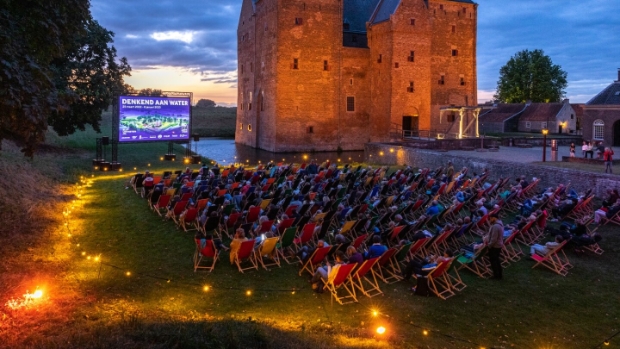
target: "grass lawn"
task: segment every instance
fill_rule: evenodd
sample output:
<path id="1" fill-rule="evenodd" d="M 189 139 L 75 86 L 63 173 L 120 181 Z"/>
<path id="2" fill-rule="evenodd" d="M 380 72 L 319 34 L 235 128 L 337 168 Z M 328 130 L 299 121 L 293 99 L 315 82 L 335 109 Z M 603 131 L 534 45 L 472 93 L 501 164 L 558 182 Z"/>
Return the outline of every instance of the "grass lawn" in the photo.
<path id="1" fill-rule="evenodd" d="M 54 199 L 47 209 L 27 213 L 40 225 L 32 225 L 23 219 L 28 203 L 22 200 L 11 229 L 8 216 L 0 230 L 0 252 L 4 259 L 0 273 L 0 304 L 38 286 L 45 290 L 45 296 L 33 306 L 17 311 L 0 306 L 0 347 L 137 348 L 197 347 L 222 348 L 392 348 L 593 348 L 620 329 L 619 263 L 620 239 L 617 228 L 601 227 L 603 255 L 577 256 L 568 250 L 568 257 L 575 266 L 565 278 L 542 268 L 532 269 L 534 261 L 523 259 L 505 269 L 503 281 L 483 280 L 465 271 L 460 272 L 468 288 L 446 301 L 433 297 L 414 296 L 408 291 L 412 283 L 380 284 L 385 295 L 370 299 L 360 296 L 360 303 L 343 306 L 331 303 L 329 294 L 316 294 L 310 289 L 307 274 L 299 277 L 297 265 L 240 273 L 228 264 L 228 254 L 224 252 L 213 273 L 193 272 L 194 234 L 179 231 L 172 222 L 163 220 L 148 209 L 147 203 L 132 191 L 123 189 L 130 173 L 90 173 L 92 133 L 60 139 L 50 138 L 52 144 L 46 152 L 31 162 L 22 158 L 15 149 L 5 147 L 0 155 L 0 168 L 15 173 L 36 173 L 50 188 L 49 197 Z M 160 162 L 159 157 L 167 149 L 165 144 L 122 145 L 119 157 L 125 168 L 160 172 L 166 169 L 181 169 L 182 165 Z M 68 229 L 63 225 L 62 210 L 70 206 L 77 189 L 73 185 L 82 175 L 94 181 L 86 188 L 69 216 Z M 13 188 L 9 176 L 3 176 L 3 188 Z M 375 333 L 377 326 L 387 327 L 386 335 L 380 336 Z M 616 338 L 608 348 L 620 348 Z"/>

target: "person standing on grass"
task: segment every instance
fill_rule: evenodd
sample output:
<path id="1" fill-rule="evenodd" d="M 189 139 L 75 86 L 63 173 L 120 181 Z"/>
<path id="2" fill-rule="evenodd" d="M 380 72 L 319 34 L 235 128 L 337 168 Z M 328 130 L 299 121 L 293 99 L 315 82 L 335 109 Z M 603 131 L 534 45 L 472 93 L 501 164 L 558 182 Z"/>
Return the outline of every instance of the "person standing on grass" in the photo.
<path id="1" fill-rule="evenodd" d="M 607 146 L 604 150 L 603 154 L 603 158 L 605 165 L 605 173 L 613 173 L 612 170 L 613 157 L 614 153 L 612 149 L 608 147 Z"/>
<path id="2" fill-rule="evenodd" d="M 575 145 L 576 144 L 572 143 L 570 145 L 569 151 L 571 159 L 572 158 L 576 157 L 575 156 L 575 149 L 576 151 Z"/>
<path id="3" fill-rule="evenodd" d="M 502 268 L 500 258 L 501 251 L 504 244 L 503 240 L 504 228 L 502 222 L 498 218 L 495 214 L 490 217 L 489 221 L 491 225 L 488 235 L 484 239 L 488 247 L 488 254 L 490 261 L 493 274 L 492 279 L 501 280 L 502 278 Z"/>

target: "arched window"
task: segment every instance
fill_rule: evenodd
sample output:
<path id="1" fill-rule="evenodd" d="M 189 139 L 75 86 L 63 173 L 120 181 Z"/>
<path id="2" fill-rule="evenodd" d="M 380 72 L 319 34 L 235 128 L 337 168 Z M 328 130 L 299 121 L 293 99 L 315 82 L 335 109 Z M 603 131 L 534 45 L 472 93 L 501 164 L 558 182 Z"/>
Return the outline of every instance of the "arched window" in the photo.
<path id="1" fill-rule="evenodd" d="M 593 139 L 596 140 L 603 140 L 604 138 L 604 127 L 605 125 L 603 121 L 599 119 L 599 120 L 594 121 L 593 126 Z"/>

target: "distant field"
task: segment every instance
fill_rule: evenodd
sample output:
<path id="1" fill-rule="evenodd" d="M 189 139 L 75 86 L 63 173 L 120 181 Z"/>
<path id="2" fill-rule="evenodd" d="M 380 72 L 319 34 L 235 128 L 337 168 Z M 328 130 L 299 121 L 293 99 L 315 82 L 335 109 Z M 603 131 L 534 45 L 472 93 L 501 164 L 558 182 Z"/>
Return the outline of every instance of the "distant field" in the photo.
<path id="1" fill-rule="evenodd" d="M 219 106 L 211 108 L 200 108 L 192 107 L 193 118 L 192 133 L 196 133 L 203 137 L 234 137 L 235 129 L 237 108 L 220 107 Z"/>

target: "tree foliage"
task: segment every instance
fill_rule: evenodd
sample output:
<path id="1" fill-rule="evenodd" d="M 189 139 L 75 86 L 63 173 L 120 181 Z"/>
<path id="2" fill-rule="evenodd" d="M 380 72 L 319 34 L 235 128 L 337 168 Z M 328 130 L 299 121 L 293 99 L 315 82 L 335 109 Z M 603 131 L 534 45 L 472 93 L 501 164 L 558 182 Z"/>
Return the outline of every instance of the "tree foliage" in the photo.
<path id="1" fill-rule="evenodd" d="M 162 90 L 158 89 L 145 88 L 147 89 L 143 89 L 139 90 L 137 94 L 140 96 L 144 96 L 159 97 L 163 95 Z"/>
<path id="2" fill-rule="evenodd" d="M 550 57 L 544 54 L 543 50 L 524 50 L 515 54 L 500 70 L 500 76 L 497 86 L 497 91 L 495 98 L 501 102 L 510 103 L 522 103 L 529 100 L 533 102 L 559 102 L 565 97 L 565 89 L 567 85 L 567 73 L 558 65 L 553 64 Z"/>
<path id="3" fill-rule="evenodd" d="M 209 99 L 201 99 L 196 103 L 196 107 L 203 108 L 211 108 L 216 106 L 216 103 L 213 101 Z"/>
<path id="4" fill-rule="evenodd" d="M 110 45 L 114 34 L 106 30 L 91 18 L 88 0 L 36 1 L 0 0 L 0 74 L 0 142 L 4 139 L 10 139 L 21 145 L 26 155 L 32 156 L 37 144 L 43 142 L 49 125 L 61 135 L 68 135 L 89 125 L 98 130 L 102 110 L 106 109 L 114 96 L 124 89 L 123 76 L 129 75 L 130 69 L 125 57 L 116 62 L 116 50 Z"/>

